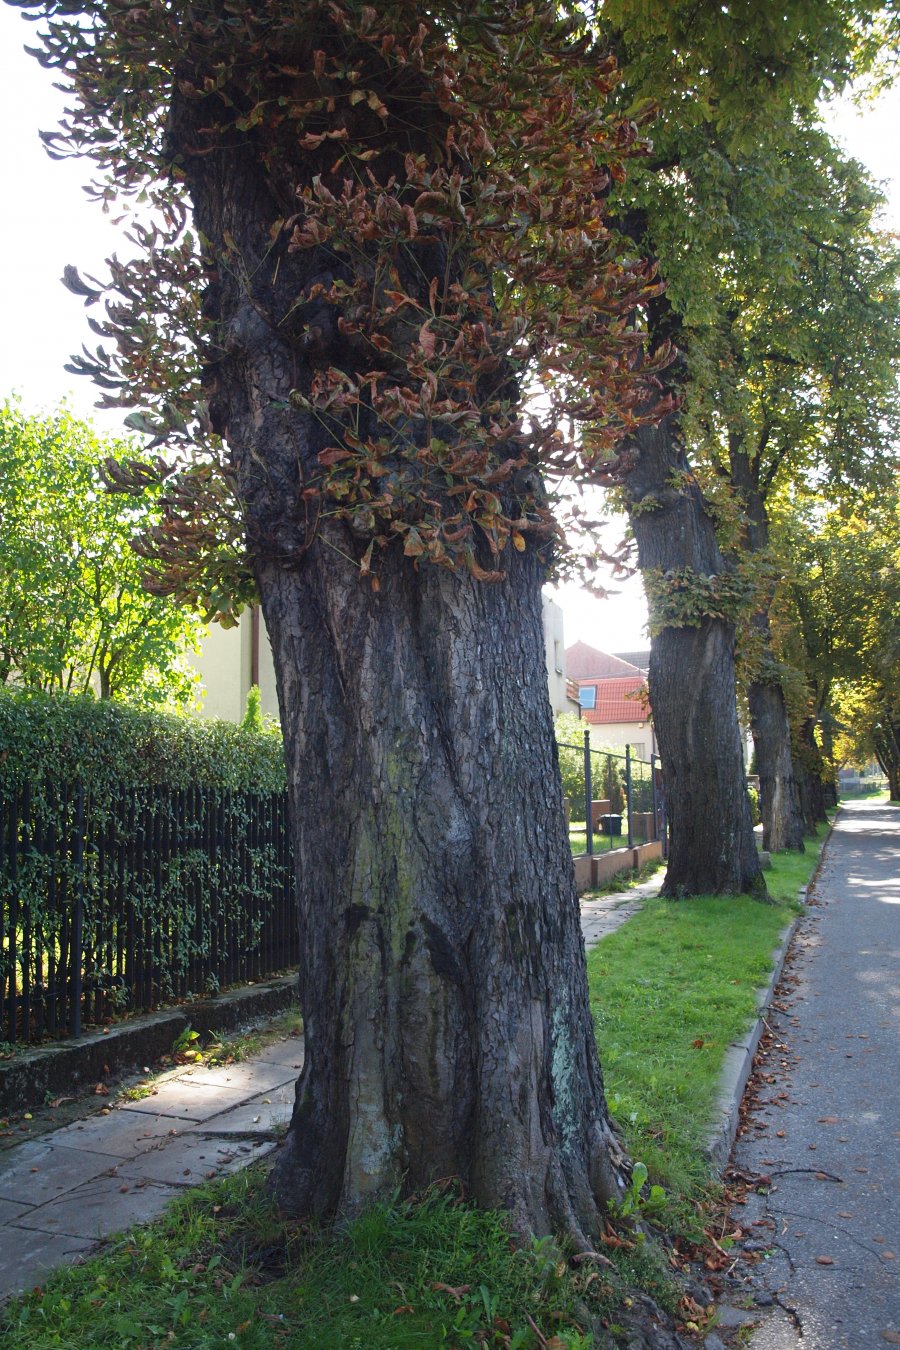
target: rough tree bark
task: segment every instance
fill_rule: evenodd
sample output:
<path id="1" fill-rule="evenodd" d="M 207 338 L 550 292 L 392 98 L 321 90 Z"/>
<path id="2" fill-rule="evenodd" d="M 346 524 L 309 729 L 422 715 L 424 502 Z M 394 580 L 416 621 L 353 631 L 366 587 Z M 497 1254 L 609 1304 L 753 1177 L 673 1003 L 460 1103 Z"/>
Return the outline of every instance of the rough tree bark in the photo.
<path id="1" fill-rule="evenodd" d="M 752 616 L 751 625 L 761 651 L 760 674 L 748 684 L 747 695 L 757 768 L 760 782 L 760 811 L 763 827 L 763 849 L 771 851 L 804 851 L 804 822 L 796 773 L 792 757 L 790 727 L 784 696 L 772 650 L 771 630 L 767 612 L 763 611 Z M 733 485 L 742 495 L 748 519 L 743 543 L 747 553 L 761 553 L 769 547 L 769 525 L 766 504 L 759 486 L 759 459 L 751 464 L 746 451 L 735 436 L 730 447 L 731 480 Z"/>
<path id="2" fill-rule="evenodd" d="M 326 1213 L 348 1209 L 402 1184 L 413 1191 L 441 1176 L 458 1175 L 479 1202 L 506 1208 L 519 1231 L 567 1232 L 583 1244 L 597 1228 L 598 1208 L 616 1190 L 615 1145 L 608 1125 L 587 997 L 582 941 L 546 692 L 540 617 L 540 568 L 524 557 L 505 582 L 489 586 L 431 569 L 416 574 L 399 558 L 373 596 L 342 557 L 323 544 L 293 573 L 267 565 L 259 570 L 265 616 L 275 655 L 292 799 L 304 952 L 301 979 L 307 1053 L 289 1137 L 276 1174 L 279 1198 L 292 1211 Z"/>
<path id="3" fill-rule="evenodd" d="M 805 718 L 799 729 L 798 736 L 799 746 L 795 760 L 801 770 L 797 781 L 800 797 L 800 808 L 804 819 L 806 834 L 815 837 L 817 824 L 827 822 L 826 801 L 825 767 L 821 752 L 815 738 L 816 718 L 811 716 Z"/>
<path id="4" fill-rule="evenodd" d="M 767 894 L 754 840 L 742 755 L 736 700 L 734 657 L 735 631 L 731 622 L 709 618 L 695 626 L 663 626 L 652 640 L 649 679 L 650 698 L 659 747 L 672 839 L 663 893 L 674 896 L 708 892 Z M 642 429 L 636 436 L 632 465 L 625 479 L 625 494 L 642 570 L 681 571 L 686 568 L 707 578 L 727 571 L 710 518 L 680 442 L 676 413 L 656 427 Z"/>
<path id="5" fill-rule="evenodd" d="M 763 681 L 757 679 L 748 685 L 747 693 L 753 739 L 760 784 L 760 809 L 763 826 L 763 848 L 772 851 L 794 850 L 803 852 L 803 817 L 800 809 L 798 789 L 791 752 L 790 733 L 783 693 L 780 684 L 773 678 Z M 763 616 L 762 622 L 768 632 L 768 623 Z"/>
<path id="6" fill-rule="evenodd" d="M 900 716 L 895 716 L 889 708 L 883 712 L 874 734 L 874 745 L 877 761 L 888 779 L 890 801 L 900 801 Z"/>
<path id="7" fill-rule="evenodd" d="M 218 346 L 208 371 L 211 419 L 229 446 L 244 512 L 248 548 L 273 649 L 288 774 L 302 934 L 300 984 L 306 1055 L 291 1124 L 274 1173 L 277 1195 L 287 1211 L 325 1216 L 353 1212 L 376 1196 L 418 1191 L 440 1177 L 457 1176 L 478 1203 L 505 1208 L 519 1234 L 554 1232 L 590 1248 L 611 1197 L 620 1192 L 619 1151 L 607 1114 L 588 998 L 584 952 L 544 668 L 540 589 L 544 568 L 534 544 L 508 554 L 506 579 L 489 584 L 402 556 L 400 545 L 379 554 L 377 592 L 358 565 L 365 543 L 326 511 L 311 523 L 302 488 L 322 475 L 318 455 L 336 435 L 290 397 L 309 392 L 313 371 L 332 364 L 353 370 L 355 351 L 336 328 L 334 308 L 296 302 L 347 269 L 330 249 L 272 247 L 272 223 L 289 214 L 306 165 L 282 164 L 277 175 L 247 140 L 193 155 L 206 114 L 201 101 L 175 108 L 169 135 L 180 146 L 198 227 L 216 256 L 241 260 L 212 278 L 206 307 Z M 428 296 L 430 282 L 446 285 L 450 263 L 437 243 L 419 256 L 431 270 L 404 280 Z"/>

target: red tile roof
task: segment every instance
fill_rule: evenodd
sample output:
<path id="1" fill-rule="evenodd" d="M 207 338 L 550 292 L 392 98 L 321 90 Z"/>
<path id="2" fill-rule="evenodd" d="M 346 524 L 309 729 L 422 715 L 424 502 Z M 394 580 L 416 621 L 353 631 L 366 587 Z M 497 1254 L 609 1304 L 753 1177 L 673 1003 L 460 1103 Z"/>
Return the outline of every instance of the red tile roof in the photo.
<path id="1" fill-rule="evenodd" d="M 617 657 L 599 650 L 579 641 L 565 650 L 566 672 L 568 676 L 580 682 L 629 676 L 643 677 L 641 669 Z"/>
<path id="2" fill-rule="evenodd" d="M 627 722 L 646 722 L 650 715 L 647 699 L 646 681 L 639 672 L 634 676 L 578 681 L 581 687 L 594 685 L 597 691 L 595 709 L 582 709 L 581 717 L 585 722 L 596 724 L 605 724 Z"/>

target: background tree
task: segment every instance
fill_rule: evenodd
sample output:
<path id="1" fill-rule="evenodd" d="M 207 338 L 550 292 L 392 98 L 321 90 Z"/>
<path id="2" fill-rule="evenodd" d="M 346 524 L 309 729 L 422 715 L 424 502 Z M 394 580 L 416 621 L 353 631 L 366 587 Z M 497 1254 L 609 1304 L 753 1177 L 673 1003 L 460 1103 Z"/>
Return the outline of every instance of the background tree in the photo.
<path id="1" fill-rule="evenodd" d="M 896 733 L 900 660 L 900 511 L 895 490 L 859 495 L 854 505 L 828 509 L 820 498 L 807 504 L 805 511 L 782 506 L 775 516 L 775 527 L 791 560 L 789 583 L 775 611 L 776 651 L 802 671 L 807 694 L 800 724 L 802 744 L 821 752 L 827 772 L 849 761 L 877 757 L 896 797 L 897 779 Z M 813 727 L 818 727 L 820 743 L 813 740 Z"/>
<path id="2" fill-rule="evenodd" d="M 150 540 L 159 562 L 157 586 L 228 615 L 258 588 L 275 659 L 285 744 L 303 932 L 301 982 L 307 1046 L 294 1117 L 276 1172 L 281 1203 L 301 1212 L 351 1211 L 375 1194 L 458 1174 L 480 1202 L 505 1207 L 518 1231 L 566 1233 L 578 1247 L 590 1244 L 620 1183 L 589 1011 L 580 928 L 544 672 L 540 592 L 554 533 L 539 470 L 593 477 L 610 446 L 661 412 L 649 382 L 667 353 L 635 370 L 644 337 L 632 317 L 657 289 L 651 270 L 611 233 L 605 217 L 608 186 L 641 147 L 633 121 L 606 117 L 611 64 L 551 6 L 437 6 L 265 3 L 249 7 L 78 5 L 62 1 L 29 7 L 50 16 L 42 57 L 74 87 L 74 107 L 55 148 L 89 153 L 104 173 L 98 196 L 145 193 L 159 213 L 141 260 L 113 264 L 100 350 L 75 364 L 101 380 L 111 403 L 141 403 L 130 423 L 198 450 L 190 464 L 159 463 L 165 516 Z M 520 391 L 541 374 L 547 376 L 548 416 L 526 421 Z M 579 460 L 557 431 L 572 416 L 594 428 Z M 94 303 L 104 286 L 69 272 L 69 285 Z M 109 468 L 121 488 L 139 488 L 145 469 Z M 189 197 L 200 243 L 183 228 Z"/>
<path id="3" fill-rule="evenodd" d="M 181 705 L 196 697 L 197 678 L 185 658 L 188 650 L 195 649 L 203 628 L 198 620 L 168 600 L 149 595 L 141 585 L 142 566 L 129 541 L 155 517 L 151 502 L 105 493 L 101 476 L 101 461 L 115 450 L 125 454 L 127 447 L 101 441 L 90 427 L 63 410 L 48 416 L 28 416 L 13 402 L 0 407 L 0 681 L 48 690 L 85 691 L 95 686 L 102 698 L 123 698 L 151 705 Z"/>
<path id="4" fill-rule="evenodd" d="M 653 638 L 650 687 L 666 786 L 673 813 L 673 856 L 668 876 L 674 883 L 681 793 L 692 801 L 691 822 L 707 817 L 703 780 L 721 790 L 716 765 L 732 787 L 722 793 L 724 820 L 736 841 L 745 839 L 743 795 L 735 793 L 736 719 L 731 712 L 735 622 L 742 619 L 752 594 L 716 540 L 717 504 L 701 491 L 691 470 L 691 420 L 709 392 L 722 390 L 721 347 L 710 336 L 742 321 L 739 305 L 729 308 L 722 291 L 723 270 L 738 273 L 738 285 L 750 286 L 749 274 L 739 274 L 747 258 L 785 270 L 791 266 L 791 245 L 777 236 L 779 163 L 795 144 L 797 123 L 808 124 L 822 93 L 838 87 L 873 58 L 876 44 L 859 39 L 875 13 L 871 5 L 854 3 L 788 4 L 775 11 L 762 6 L 699 8 L 693 3 L 630 5 L 609 0 L 595 9 L 623 68 L 622 98 L 635 108 L 652 99 L 660 105 L 652 156 L 616 197 L 623 224 L 639 248 L 658 258 L 669 287 L 650 307 L 651 332 L 675 340 L 685 358 L 669 370 L 667 387 L 681 396 L 682 408 L 658 429 L 640 432 L 628 454 L 609 466 L 611 483 L 620 483 L 648 590 Z M 802 846 L 802 830 L 792 797 L 786 721 L 776 686 L 768 679 L 754 683 L 756 727 L 775 726 L 766 743 L 782 747 L 777 764 L 764 755 L 769 844 Z M 700 745 L 691 727 L 715 727 L 714 737 Z M 690 850 L 712 842 L 692 838 L 688 827 L 683 838 Z M 690 878 L 689 865 L 678 862 L 678 874 Z M 699 678 L 700 671 L 716 672 L 716 679 Z M 683 781 L 673 784 L 676 765 Z"/>
<path id="5" fill-rule="evenodd" d="M 728 208 L 736 226 L 729 251 L 723 251 L 718 276 L 718 311 L 713 324 L 695 334 L 689 345 L 702 356 L 702 366 L 693 384 L 691 437 L 697 459 L 734 492 L 742 517 L 732 536 L 742 572 L 755 583 L 750 642 L 744 646 L 748 701 L 760 782 L 765 846 L 802 848 L 801 778 L 795 775 L 782 673 L 772 648 L 769 613 L 779 568 L 770 546 L 769 503 L 779 491 L 794 496 L 817 484 L 834 500 L 890 480 L 896 469 L 895 439 L 900 418 L 897 366 L 900 355 L 900 255 L 893 240 L 879 232 L 874 217 L 882 201 L 858 164 L 845 161 L 824 133 L 798 126 L 777 155 L 749 156 L 729 166 Z"/>

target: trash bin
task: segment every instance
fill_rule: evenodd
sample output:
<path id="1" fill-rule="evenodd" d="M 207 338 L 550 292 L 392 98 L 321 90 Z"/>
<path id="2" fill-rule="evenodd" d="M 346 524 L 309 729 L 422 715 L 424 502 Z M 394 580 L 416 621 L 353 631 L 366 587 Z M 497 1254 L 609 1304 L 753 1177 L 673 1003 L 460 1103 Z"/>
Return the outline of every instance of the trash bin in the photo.
<path id="1" fill-rule="evenodd" d="M 622 816 L 619 814 L 604 814 L 599 817 L 600 826 L 603 833 L 610 836 L 620 835 L 622 831 Z"/>

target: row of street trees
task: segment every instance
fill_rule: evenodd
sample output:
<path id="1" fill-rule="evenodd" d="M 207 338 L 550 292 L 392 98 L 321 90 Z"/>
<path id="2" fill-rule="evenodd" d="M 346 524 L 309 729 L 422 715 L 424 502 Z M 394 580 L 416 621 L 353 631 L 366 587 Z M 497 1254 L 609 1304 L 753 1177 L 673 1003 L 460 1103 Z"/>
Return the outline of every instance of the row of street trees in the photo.
<path id="1" fill-rule="evenodd" d="M 589 1249 L 622 1179 L 589 1014 L 578 913 L 544 678 L 539 586 L 559 544 L 542 477 L 617 487 L 626 505 L 651 593 L 655 634 L 650 679 L 673 834 L 667 891 L 764 892 L 743 782 L 735 699 L 735 630 L 755 583 L 734 565 L 718 507 L 687 459 L 730 361 L 734 387 L 705 440 L 711 461 L 733 448 L 741 541 L 751 550 L 756 479 L 738 471 L 760 449 L 742 371 L 763 360 L 739 309 L 770 285 L 740 272 L 745 257 L 763 268 L 771 230 L 753 173 L 790 181 L 821 90 L 850 74 L 872 6 L 859 0 L 703 7 L 690 0 L 640 5 L 467 4 L 365 6 L 354 0 L 134 6 L 122 0 L 13 0 L 47 18 L 42 60 L 73 88 L 73 110 L 51 146 L 93 158 L 101 200 L 147 199 L 156 215 L 131 235 L 145 250 L 133 262 L 112 261 L 109 287 L 67 276 L 90 305 L 104 301 L 100 349 L 76 362 L 152 437 L 183 452 L 156 462 L 164 515 L 150 534 L 159 590 L 226 615 L 258 592 L 274 649 L 291 797 L 301 915 L 306 1059 L 276 1183 L 283 1205 L 300 1212 L 352 1211 L 372 1195 L 459 1174 L 479 1202 L 505 1207 L 520 1233 L 554 1231 Z M 123 491 L 148 484 L 146 466 L 108 468 Z M 523 392 L 541 382 L 547 397 L 527 410 Z"/>
<path id="2" fill-rule="evenodd" d="M 615 466 L 648 591 L 654 639 L 649 684 L 672 812 L 673 845 L 667 890 L 748 888 L 756 861 L 747 853 L 744 803 L 720 787 L 722 764 L 733 783 L 735 728 L 729 679 L 736 629 L 740 631 L 742 683 L 753 734 L 766 849 L 803 848 L 804 823 L 779 659 L 772 649 L 768 615 L 777 581 L 789 560 L 771 548 L 769 502 L 818 490 L 832 501 L 889 480 L 896 471 L 900 305 L 897 242 L 877 227 L 879 197 L 859 164 L 846 160 L 818 123 L 817 99 L 876 57 L 875 11 L 867 4 L 740 6 L 702 17 L 693 4 L 651 5 L 633 17 L 627 4 L 597 6 L 597 22 L 610 26 L 626 99 L 655 98 L 660 108 L 652 156 L 635 167 L 622 191 L 624 226 L 641 249 L 658 258 L 668 289 L 650 308 L 650 331 L 675 339 L 682 357 L 664 377 L 681 398 L 680 410 L 644 437 L 637 455 Z M 725 855 L 724 874 L 712 877 L 701 859 Z"/>

